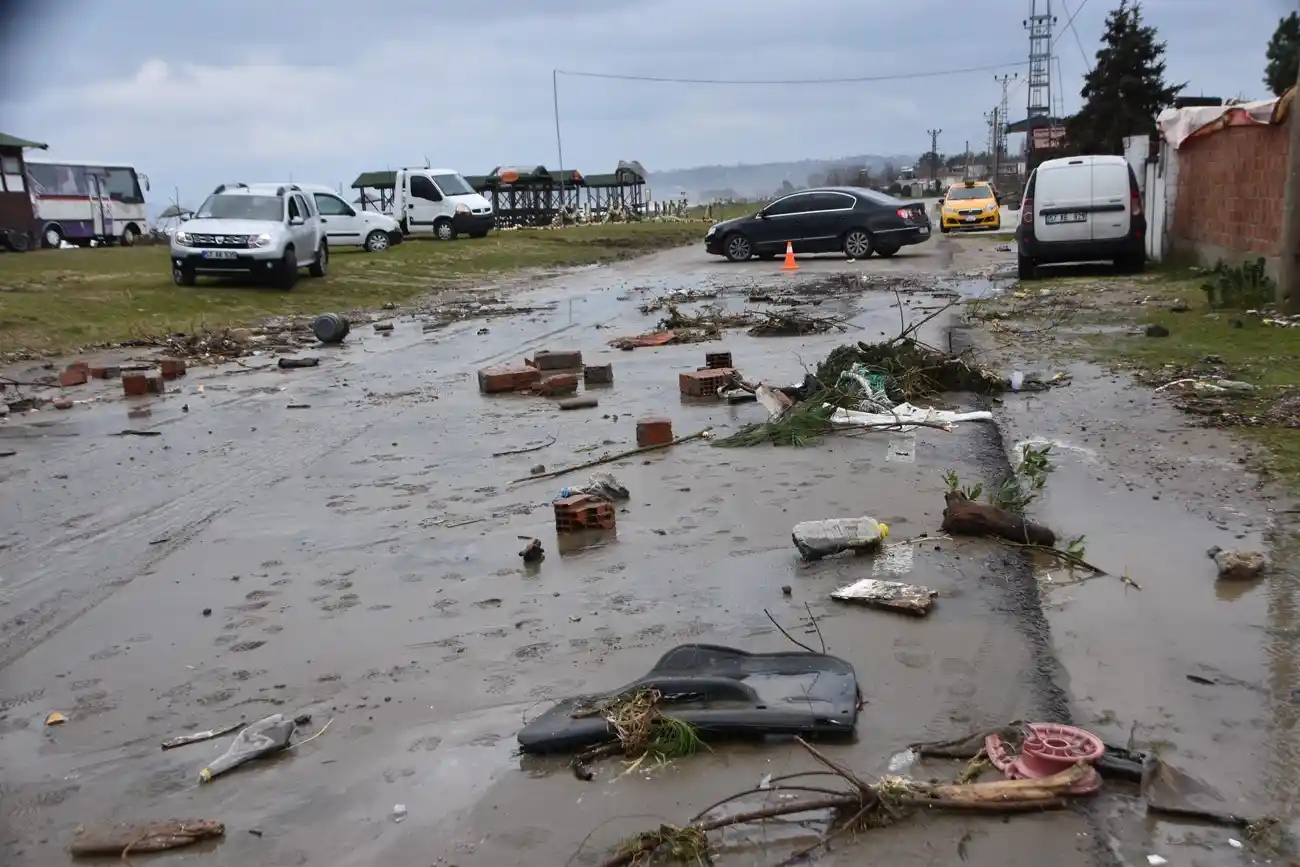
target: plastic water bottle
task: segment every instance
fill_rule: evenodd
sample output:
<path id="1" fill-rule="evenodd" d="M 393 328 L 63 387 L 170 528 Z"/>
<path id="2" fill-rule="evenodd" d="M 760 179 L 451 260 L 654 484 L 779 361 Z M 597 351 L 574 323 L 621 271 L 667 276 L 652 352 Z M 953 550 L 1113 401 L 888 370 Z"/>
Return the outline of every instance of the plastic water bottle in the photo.
<path id="1" fill-rule="evenodd" d="M 1012 373 L 1010 379 L 1010 387 L 1013 392 L 1019 392 L 1024 382 L 1024 374 L 1020 371 L 1017 370 Z"/>
<path id="2" fill-rule="evenodd" d="M 888 534 L 888 526 L 869 517 L 818 520 L 798 523 L 792 530 L 792 540 L 805 560 L 817 560 L 823 557 L 848 550 L 857 551 L 869 551 L 879 548 Z"/>

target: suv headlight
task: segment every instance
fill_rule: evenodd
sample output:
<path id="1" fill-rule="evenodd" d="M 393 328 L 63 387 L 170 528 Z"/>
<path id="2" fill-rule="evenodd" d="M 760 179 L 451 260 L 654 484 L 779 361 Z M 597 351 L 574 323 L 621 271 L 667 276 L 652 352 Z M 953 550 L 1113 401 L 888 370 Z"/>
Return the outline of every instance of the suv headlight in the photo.
<path id="1" fill-rule="evenodd" d="M 272 236 L 266 232 L 261 234 L 248 236 L 247 240 L 248 246 L 254 248 L 266 246 L 272 242 Z"/>
<path id="2" fill-rule="evenodd" d="M 187 246 L 189 243 L 189 236 L 185 231 L 177 230 L 173 236 L 175 243 L 181 246 Z"/>

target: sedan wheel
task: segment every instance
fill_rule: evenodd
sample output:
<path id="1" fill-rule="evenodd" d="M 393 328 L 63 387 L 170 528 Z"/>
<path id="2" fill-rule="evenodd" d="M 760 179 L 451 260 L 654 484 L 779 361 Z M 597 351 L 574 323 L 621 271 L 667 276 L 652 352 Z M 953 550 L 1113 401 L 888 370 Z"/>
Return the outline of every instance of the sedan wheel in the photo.
<path id="1" fill-rule="evenodd" d="M 727 240 L 725 249 L 728 260 L 735 262 L 748 260 L 751 256 L 753 252 L 751 242 L 743 235 L 737 234 L 732 236 Z"/>
<path id="2" fill-rule="evenodd" d="M 862 259 L 868 258 L 872 252 L 872 242 L 869 234 L 859 229 L 854 229 L 847 233 L 844 240 L 844 252 L 849 258 Z"/>

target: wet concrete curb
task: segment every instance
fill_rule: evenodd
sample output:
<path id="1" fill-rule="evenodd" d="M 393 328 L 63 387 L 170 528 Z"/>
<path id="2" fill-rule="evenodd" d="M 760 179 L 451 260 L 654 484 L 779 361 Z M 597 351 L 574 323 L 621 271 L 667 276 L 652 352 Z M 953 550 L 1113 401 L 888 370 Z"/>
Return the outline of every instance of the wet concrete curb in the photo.
<path id="1" fill-rule="evenodd" d="M 1033 666 L 1032 675 L 1033 703 L 1038 721 L 1073 724 L 1069 693 L 1063 685 L 1068 677 L 1056 654 L 1052 641 L 1050 624 L 1043 609 L 1040 591 L 1027 554 L 1005 549 L 991 555 L 986 562 L 991 580 L 1001 591 L 1006 611 L 1010 613 L 1029 645 Z M 1005 477 L 1013 471 L 1012 459 L 1003 428 L 996 416 L 997 405 L 981 395 L 976 400 L 979 409 L 994 412 L 994 423 L 980 427 L 990 432 L 978 440 L 979 461 L 990 470 L 990 479 Z M 1100 800 L 1093 798 L 1078 802 L 1071 808 L 1085 817 L 1091 832 L 1090 849 L 1097 867 L 1124 867 L 1125 863 L 1107 842 L 1109 834 L 1105 827 Z M 971 345 L 962 327 L 952 327 L 949 334 L 950 345 L 956 353 Z"/>

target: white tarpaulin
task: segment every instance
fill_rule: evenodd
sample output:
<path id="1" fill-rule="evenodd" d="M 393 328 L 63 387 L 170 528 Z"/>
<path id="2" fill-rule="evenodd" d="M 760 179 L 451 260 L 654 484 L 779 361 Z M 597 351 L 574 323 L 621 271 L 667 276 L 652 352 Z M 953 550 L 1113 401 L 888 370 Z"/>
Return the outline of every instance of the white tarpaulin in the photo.
<path id="1" fill-rule="evenodd" d="M 1157 119 L 1157 127 L 1164 141 L 1176 149 L 1188 138 L 1210 126 L 1268 125 L 1277 122 L 1276 115 L 1279 98 L 1219 106 L 1199 106 L 1162 110 Z"/>
<path id="2" fill-rule="evenodd" d="M 990 421 L 994 418 L 991 412 L 984 411 L 959 412 L 929 408 L 921 408 L 905 402 L 896 406 L 889 412 L 864 412 L 837 408 L 829 419 L 832 424 L 844 426 L 865 426 L 900 425 L 896 430 L 911 430 L 915 427 L 908 423 L 923 422 L 939 424 L 949 424 L 968 421 Z"/>

